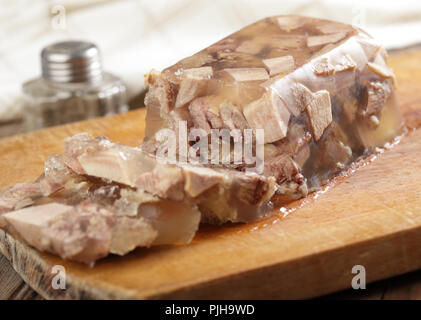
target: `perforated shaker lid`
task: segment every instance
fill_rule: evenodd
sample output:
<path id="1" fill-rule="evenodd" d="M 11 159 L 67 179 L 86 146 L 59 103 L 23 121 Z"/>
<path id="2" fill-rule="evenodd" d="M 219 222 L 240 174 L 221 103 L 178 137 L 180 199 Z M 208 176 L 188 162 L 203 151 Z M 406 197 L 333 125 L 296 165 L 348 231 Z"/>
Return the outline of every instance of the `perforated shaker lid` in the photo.
<path id="1" fill-rule="evenodd" d="M 66 41 L 52 44 L 44 48 L 41 53 L 42 75 L 44 79 L 56 82 L 65 83 L 94 82 L 102 79 L 102 69 L 100 53 L 98 48 L 94 43 L 79 41 Z"/>

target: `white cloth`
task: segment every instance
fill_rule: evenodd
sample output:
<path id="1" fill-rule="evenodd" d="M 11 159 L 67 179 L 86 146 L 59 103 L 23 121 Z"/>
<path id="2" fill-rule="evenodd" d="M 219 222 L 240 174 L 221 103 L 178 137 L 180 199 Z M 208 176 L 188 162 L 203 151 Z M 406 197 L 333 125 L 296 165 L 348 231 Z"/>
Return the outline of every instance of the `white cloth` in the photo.
<path id="1" fill-rule="evenodd" d="M 336 20 L 348 23 L 359 24 L 380 41 L 388 48 L 402 47 L 421 41 L 421 2 L 417 0 L 370 0 L 345 1 L 333 0 L 242 0 L 124 0 L 120 1 L 76 0 L 53 1 L 9 0 L 0 0 L 0 121 L 20 117 L 22 104 L 21 84 L 28 79 L 39 76 L 40 72 L 39 53 L 44 46 L 53 42 L 66 39 L 79 39 L 91 41 L 98 45 L 102 53 L 105 69 L 121 77 L 127 84 L 129 97 L 139 93 L 143 86 L 144 75 L 153 68 L 161 69 L 174 63 L 183 57 L 188 56 L 246 25 L 267 16 L 292 13 Z M 66 12 L 64 22 L 57 27 L 58 12 L 63 7 Z"/>

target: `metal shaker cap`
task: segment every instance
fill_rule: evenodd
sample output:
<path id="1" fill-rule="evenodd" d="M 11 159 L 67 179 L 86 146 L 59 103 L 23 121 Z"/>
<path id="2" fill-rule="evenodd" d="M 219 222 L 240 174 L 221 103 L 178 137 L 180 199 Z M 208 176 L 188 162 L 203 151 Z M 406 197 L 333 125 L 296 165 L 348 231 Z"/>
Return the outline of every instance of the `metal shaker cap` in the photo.
<path id="1" fill-rule="evenodd" d="M 79 41 L 66 41 L 52 44 L 44 48 L 41 53 L 41 57 L 42 75 L 44 79 L 55 82 L 66 83 L 95 82 L 102 79 L 102 68 L 100 54 L 98 47 L 94 43 Z"/>

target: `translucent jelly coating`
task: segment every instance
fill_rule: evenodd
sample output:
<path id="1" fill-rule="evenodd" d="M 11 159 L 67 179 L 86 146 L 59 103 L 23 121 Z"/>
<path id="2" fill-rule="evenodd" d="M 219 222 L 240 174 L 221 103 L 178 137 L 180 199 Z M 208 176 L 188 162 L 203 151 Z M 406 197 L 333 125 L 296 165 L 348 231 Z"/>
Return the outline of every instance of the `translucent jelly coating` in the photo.
<path id="1" fill-rule="evenodd" d="M 182 60 L 161 72 L 152 71 L 147 79 L 149 90 L 145 100 L 147 111 L 146 143 L 155 144 L 154 134 L 163 128 L 177 129 L 180 120 L 186 120 L 189 128 L 216 129 L 243 129 L 248 128 L 265 130 L 265 176 L 274 176 L 278 184 L 278 193 L 298 198 L 319 187 L 358 158 L 374 151 L 401 133 L 403 129 L 403 120 L 396 106 L 394 94 L 394 75 L 386 63 L 387 54 L 384 48 L 363 31 L 355 27 L 341 23 L 298 16 L 278 16 L 264 19 L 246 27 L 188 58 Z M 144 148 L 153 153 L 155 148 Z"/>

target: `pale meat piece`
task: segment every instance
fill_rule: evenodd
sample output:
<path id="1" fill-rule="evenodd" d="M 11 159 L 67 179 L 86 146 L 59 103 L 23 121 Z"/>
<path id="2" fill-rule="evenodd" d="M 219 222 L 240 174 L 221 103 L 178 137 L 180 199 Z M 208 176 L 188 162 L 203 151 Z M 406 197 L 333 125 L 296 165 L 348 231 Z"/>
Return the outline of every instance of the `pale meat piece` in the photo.
<path id="1" fill-rule="evenodd" d="M 261 98 L 244 107 L 243 113 L 250 127 L 254 129 L 264 129 L 264 142 L 267 143 L 277 141 L 285 137 L 287 133 L 288 125 L 290 114 L 286 107 L 280 98 L 271 90 Z"/>
<path id="2" fill-rule="evenodd" d="M 393 71 L 389 68 L 383 63 L 373 62 L 369 62 L 368 65 L 369 68 L 375 73 L 384 78 L 393 78 L 394 76 Z"/>
<path id="3" fill-rule="evenodd" d="M 343 72 L 341 71 L 351 70 L 356 68 L 356 64 L 355 63 L 349 56 L 350 55 L 343 55 L 337 63 L 331 62 L 326 58 L 324 58 L 317 60 L 314 64 L 313 68 L 316 75 L 321 76 L 326 76 L 331 75 L 337 72 Z"/>
<path id="4" fill-rule="evenodd" d="M 328 22 L 324 23 L 322 22 L 316 26 L 316 29 L 323 33 L 324 34 L 330 34 L 340 32 L 345 32 L 345 33 L 353 31 L 351 26 L 340 23 L 332 22 Z"/>
<path id="5" fill-rule="evenodd" d="M 332 116 L 331 103 L 330 96 L 328 91 L 323 90 L 315 93 L 311 102 L 307 105 L 306 109 L 308 116 L 310 120 L 311 127 L 315 141 L 318 141 L 324 132 L 327 127 L 332 121 Z"/>
<path id="6" fill-rule="evenodd" d="M 269 76 L 264 68 L 228 68 L 223 70 L 228 73 L 234 80 L 239 82 L 246 81 L 266 80 L 270 77 Z"/>
<path id="7" fill-rule="evenodd" d="M 191 102 L 188 108 L 194 127 L 202 129 L 209 133 L 211 128 L 218 128 L 222 127 L 222 120 L 219 115 L 219 109 L 222 102 L 221 98 L 213 95 L 214 96 L 208 96 L 200 97 L 196 99 Z"/>
<path id="8" fill-rule="evenodd" d="M 253 41 L 249 40 L 251 41 L 245 41 L 239 45 L 236 49 L 236 52 L 244 53 L 254 55 L 259 53 L 264 47 L 264 43 L 261 43 Z"/>
<path id="9" fill-rule="evenodd" d="M 288 32 L 295 30 L 305 25 L 307 19 L 303 17 L 297 16 L 281 16 L 283 17 L 278 17 L 276 20 L 282 30 L 284 30 Z"/>
<path id="10" fill-rule="evenodd" d="M 185 192 L 191 197 L 195 198 L 207 190 L 214 186 L 223 184 L 225 179 L 223 174 L 219 173 L 214 170 L 207 168 L 198 167 L 190 166 L 183 166 L 183 170 L 185 182 L 184 187 Z"/>
<path id="11" fill-rule="evenodd" d="M 184 178 L 183 173 L 180 168 L 173 166 L 169 166 L 157 164 L 151 171 L 140 174 L 140 171 L 136 183 L 136 187 L 142 190 L 145 190 L 152 194 L 156 195 L 160 197 L 176 201 L 182 201 L 184 198 Z"/>
<path id="12" fill-rule="evenodd" d="M 176 99 L 175 106 L 177 108 L 183 107 L 190 102 L 195 98 L 206 92 L 206 85 L 207 79 L 194 79 L 186 78 L 181 81 L 179 91 Z"/>
<path id="13" fill-rule="evenodd" d="M 198 68 L 184 69 L 182 72 L 182 76 L 183 78 L 192 79 L 196 79 L 196 80 L 200 79 L 204 79 L 209 78 L 213 75 L 213 71 L 212 67 L 202 67 Z"/>
<path id="14" fill-rule="evenodd" d="M 307 46 L 310 47 L 325 45 L 331 43 L 335 43 L 342 39 L 346 36 L 346 32 L 336 32 L 338 33 L 334 33 L 318 36 L 311 36 L 307 38 Z"/>
<path id="15" fill-rule="evenodd" d="M 175 107 L 179 108 L 184 106 L 198 96 L 206 92 L 207 79 L 208 79 L 213 75 L 213 71 L 211 67 L 202 67 L 200 68 L 186 69 L 182 71 L 182 81 L 181 79 L 179 90 L 176 98 Z"/>
<path id="16" fill-rule="evenodd" d="M 241 111 L 230 102 L 226 101 L 224 101 L 220 106 L 220 116 L 223 123 L 224 127 L 230 129 L 230 130 L 237 129 L 243 130 L 247 128 L 249 128 L 248 124 Z"/>
<path id="17" fill-rule="evenodd" d="M 389 97 L 391 93 L 391 88 L 389 82 L 385 81 L 381 82 L 370 82 L 366 84 L 366 103 L 361 105 L 364 107 L 361 114 L 365 117 L 369 116 L 378 115 L 384 105 Z"/>
<path id="18" fill-rule="evenodd" d="M 270 76 L 273 76 L 282 73 L 288 73 L 294 70 L 295 65 L 293 56 L 284 56 L 282 57 L 267 59 L 262 60 L 265 65 L 269 70 Z"/>
<path id="19" fill-rule="evenodd" d="M 8 224 L 14 229 L 14 232 L 20 234 L 23 239 L 43 252 L 51 246 L 50 239 L 43 233 L 42 229 L 52 222 L 57 221 L 66 213 L 74 210 L 72 206 L 54 203 L 44 204 L 46 205 L 35 206 L 19 210 L 4 214 L 3 217 Z"/>

